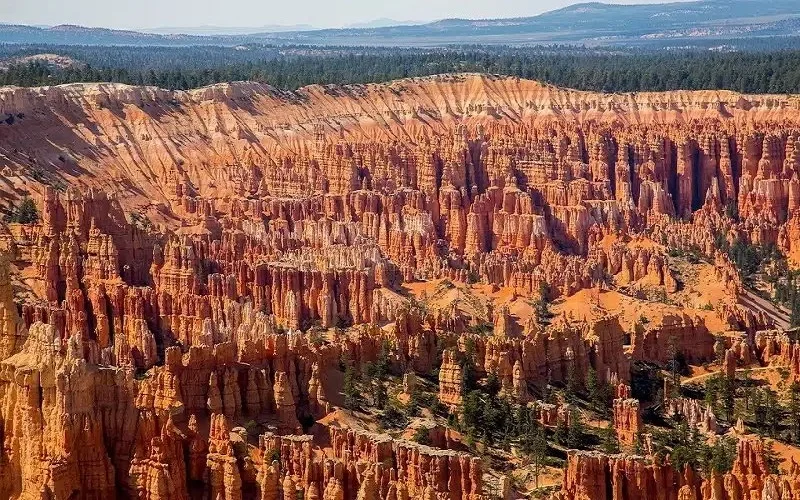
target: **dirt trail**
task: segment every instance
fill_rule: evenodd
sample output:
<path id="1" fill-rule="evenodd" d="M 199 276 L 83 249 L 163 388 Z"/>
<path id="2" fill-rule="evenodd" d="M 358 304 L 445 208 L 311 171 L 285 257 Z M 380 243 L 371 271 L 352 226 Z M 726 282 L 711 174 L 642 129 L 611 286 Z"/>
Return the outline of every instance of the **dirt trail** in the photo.
<path id="1" fill-rule="evenodd" d="M 721 370 L 711 372 L 691 377 L 681 381 L 682 386 L 692 383 L 699 382 L 705 379 L 721 373 Z M 742 373 L 749 370 L 752 373 L 756 372 L 760 372 L 772 370 L 776 370 L 778 367 L 768 366 L 764 367 L 750 368 L 738 368 L 735 373 Z"/>

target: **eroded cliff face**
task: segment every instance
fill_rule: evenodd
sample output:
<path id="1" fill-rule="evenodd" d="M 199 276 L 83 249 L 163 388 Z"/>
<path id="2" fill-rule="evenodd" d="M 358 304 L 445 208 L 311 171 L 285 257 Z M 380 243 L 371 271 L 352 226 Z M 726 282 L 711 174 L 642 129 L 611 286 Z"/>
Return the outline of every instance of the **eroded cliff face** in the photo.
<path id="1" fill-rule="evenodd" d="M 791 463 L 788 473 L 779 475 L 770 473 L 765 459 L 763 441 L 755 439 L 744 439 L 739 441 L 732 471 L 724 474 L 714 472 L 707 478 L 702 478 L 689 468 L 683 471 L 678 471 L 668 463 L 656 462 L 640 457 L 620 455 L 606 455 L 594 452 L 570 452 L 562 489 L 552 496 L 550 500 L 621 500 L 626 499 L 693 500 L 730 500 L 795 498 L 800 487 L 800 469 L 796 463 Z"/>
<path id="2" fill-rule="evenodd" d="M 743 284 L 727 256 L 719 250 L 719 239 L 775 244 L 794 256 L 798 232 L 800 99 L 707 92 L 608 96 L 557 89 L 531 82 L 474 75 L 459 75 L 363 86 L 306 88 L 293 94 L 243 82 L 180 93 L 108 84 L 0 90 L 0 111 L 20 118 L 0 125 L 0 194 L 9 201 L 30 191 L 41 213 L 38 224 L 2 224 L 0 277 L 0 498 L 286 498 L 301 490 L 305 498 L 402 500 L 415 496 L 471 500 L 482 498 L 485 467 L 477 457 L 334 427 L 320 431 L 342 400 L 335 376 L 345 358 L 359 372 L 383 355 L 396 373 L 428 375 L 438 368 L 439 400 L 455 410 L 462 401 L 465 364 L 480 376 L 496 375 L 503 395 L 518 404 L 537 404 L 541 423 L 551 426 L 568 418 L 567 408 L 534 401 L 535 389 L 597 374 L 598 380 L 615 385 L 629 381 L 631 361 L 668 362 L 673 346 L 690 362 L 702 363 L 715 357 L 715 339 L 698 309 L 672 311 L 630 330 L 618 313 L 587 302 L 585 316 L 536 314 L 531 304 L 614 287 L 675 294 L 681 286 L 667 249 L 696 250 L 709 258 L 723 295 L 711 318 L 724 330 L 741 330 L 757 341 L 729 346 L 732 367 L 743 358 L 798 368 L 796 345 L 781 334 L 755 333 L 774 326 L 772 318 L 737 303 Z M 604 498 L 615 474 L 646 474 L 643 490 L 612 498 L 674 498 L 694 481 L 659 465 L 571 454 L 562 498 Z M 614 405 L 615 424 L 623 445 L 634 446 L 641 429 L 639 403 L 624 393 Z M 713 415 L 677 401 L 674 412 L 694 415 L 693 425 L 709 430 Z M 723 214 L 735 202 L 741 216 L 735 221 Z M 438 282 L 436 290 L 413 288 Z"/>

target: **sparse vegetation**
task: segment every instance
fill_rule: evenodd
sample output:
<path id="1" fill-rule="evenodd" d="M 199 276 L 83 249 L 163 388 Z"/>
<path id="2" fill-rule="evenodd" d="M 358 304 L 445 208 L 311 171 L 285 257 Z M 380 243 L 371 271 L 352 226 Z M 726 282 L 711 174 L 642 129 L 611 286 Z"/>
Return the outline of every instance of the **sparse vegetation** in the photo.
<path id="1" fill-rule="evenodd" d="M 153 229 L 153 225 L 148 217 L 140 213 L 135 211 L 130 211 L 129 215 L 132 225 L 137 228 L 144 231 L 150 231 Z"/>
<path id="2" fill-rule="evenodd" d="M 378 420 L 382 427 L 386 429 L 400 429 L 405 428 L 408 424 L 408 419 L 404 413 L 398 409 L 394 403 L 390 403 L 378 418 Z"/>
<path id="3" fill-rule="evenodd" d="M 344 366 L 344 377 L 343 388 L 344 404 L 346 408 L 353 409 L 358 409 L 360 406 L 362 401 L 362 397 L 358 387 L 357 388 L 358 376 L 353 365 L 352 361 L 349 357 L 345 357 L 342 362 Z"/>
<path id="4" fill-rule="evenodd" d="M 549 298 L 550 292 L 550 288 L 548 284 L 544 282 L 542 282 L 539 287 L 539 291 L 538 298 L 533 303 L 534 310 L 539 323 L 547 325 L 552 317 L 552 313 L 550 311 L 550 302 Z"/>
<path id="5" fill-rule="evenodd" d="M 38 210 L 34 202 L 31 198 L 27 197 L 20 202 L 19 206 L 12 206 L 5 218 L 7 222 L 11 223 L 32 224 L 38 222 L 39 218 Z"/>
<path id="6" fill-rule="evenodd" d="M 684 420 L 668 430 L 659 432 L 654 437 L 654 445 L 659 456 L 669 454 L 671 463 L 678 471 L 687 466 L 706 475 L 716 472 L 723 474 L 731 471 L 736 455 L 736 439 L 725 437 L 717 437 L 709 444 L 701 434 L 695 429 L 691 429 Z"/>
<path id="7" fill-rule="evenodd" d="M 428 429 L 423 426 L 419 426 L 416 430 L 412 439 L 414 441 L 419 444 L 426 445 L 431 445 L 430 434 Z"/>
<path id="8" fill-rule="evenodd" d="M 484 321 L 474 325 L 472 325 L 467 328 L 468 332 L 478 335 L 490 335 L 494 330 L 494 324 L 488 321 Z"/>

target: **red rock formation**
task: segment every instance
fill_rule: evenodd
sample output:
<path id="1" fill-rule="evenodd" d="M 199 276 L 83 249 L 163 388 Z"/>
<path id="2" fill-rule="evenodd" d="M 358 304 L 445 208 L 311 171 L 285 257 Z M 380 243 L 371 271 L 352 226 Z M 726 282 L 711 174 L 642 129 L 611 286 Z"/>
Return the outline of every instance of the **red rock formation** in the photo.
<path id="1" fill-rule="evenodd" d="M 682 398 L 665 398 L 665 414 L 668 416 L 678 416 L 683 417 L 689 426 L 695 428 L 704 433 L 715 434 L 718 430 L 717 419 L 711 407 L 702 405 L 697 399 Z"/>
<path id="2" fill-rule="evenodd" d="M 330 428 L 333 457 L 323 457 L 312 448 L 313 436 L 277 436 L 270 433 L 259 436 L 259 454 L 253 459 L 257 472 L 255 480 L 262 499 L 277 500 L 281 489 L 284 495 L 302 489 L 305 497 L 350 500 L 358 498 L 407 498 L 412 495 L 431 494 L 435 497 L 442 495 L 461 500 L 480 498 L 482 489 L 480 460 L 458 452 L 438 450 L 406 442 L 394 441 L 387 436 L 354 432 L 350 430 Z"/>
<path id="3" fill-rule="evenodd" d="M 9 274 L 9 264 L 7 255 L 0 254 L 0 360 L 5 359 L 19 351 L 24 343 L 27 332 L 18 315 Z"/>
<path id="4" fill-rule="evenodd" d="M 562 489 L 552 497 L 552 500 L 591 500 L 660 499 L 675 498 L 677 492 L 685 486 L 691 491 L 698 490 L 699 482 L 688 470 L 685 476 L 674 470 L 671 466 L 645 462 L 642 458 L 621 455 L 609 456 L 594 452 L 569 451 Z"/>
<path id="5" fill-rule="evenodd" d="M 394 441 L 387 436 L 331 427 L 330 432 L 335 457 L 346 461 L 353 460 L 377 464 L 384 463 L 395 463 L 395 470 L 382 471 L 383 478 L 377 482 L 383 485 L 395 480 L 403 483 L 409 496 L 420 495 L 430 488 L 435 498 L 444 495 L 459 500 L 475 499 L 481 496 L 483 491 L 482 464 L 481 460 L 461 452 L 436 449 L 406 441 Z"/>
<path id="6" fill-rule="evenodd" d="M 443 353 L 443 359 L 439 374 L 439 400 L 444 404 L 456 407 L 461 404 L 462 398 L 463 376 L 461 367 L 458 363 L 454 350 L 445 350 Z"/>
<path id="7" fill-rule="evenodd" d="M 635 399 L 615 399 L 613 402 L 613 421 L 618 440 L 621 446 L 628 448 L 634 447 L 639 440 L 639 435 L 643 427 L 639 401 Z"/>
<path id="8" fill-rule="evenodd" d="M 756 333 L 755 342 L 757 352 L 760 362 L 766 365 L 784 367 L 788 368 L 791 380 L 797 380 L 800 376 L 800 344 L 794 341 L 786 334 L 779 331 L 762 331 Z"/>
<path id="9" fill-rule="evenodd" d="M 667 463 L 651 462 L 639 457 L 630 457 L 622 455 L 609 456 L 593 452 L 570 451 L 562 488 L 551 500 L 609 500 L 663 498 L 710 500 L 735 500 L 751 498 L 792 498 L 800 492 L 800 467 L 792 461 L 789 473 L 784 475 L 773 475 L 767 469 L 763 441 L 751 438 L 739 440 L 736 458 L 731 472 L 724 474 L 713 472 L 709 477 L 702 479 L 688 468 L 682 474 Z"/>
<path id="10" fill-rule="evenodd" d="M 538 414 L 538 420 L 543 426 L 554 427 L 561 423 L 568 425 L 570 424 L 571 406 L 568 404 L 553 404 L 537 401 L 533 403 Z"/>
<path id="11" fill-rule="evenodd" d="M 652 319 L 646 324 L 637 324 L 631 336 L 632 350 L 632 359 L 665 363 L 670 361 L 670 353 L 676 351 L 682 353 L 688 363 L 700 363 L 714 359 L 714 348 L 715 337 L 710 333 L 701 318 L 684 315 L 664 315 L 657 321 Z"/>
<path id="12" fill-rule="evenodd" d="M 577 93 L 516 79 L 465 75 L 347 88 L 310 87 L 288 95 L 259 84 L 239 83 L 181 92 L 105 84 L 0 89 L 0 114 L 26 115 L 0 135 L 7 200 L 32 192 L 42 213 L 39 224 L 0 224 L 0 246 L 19 275 L 9 276 L 9 263 L 0 262 L 0 498 L 98 498 L 118 494 L 149 499 L 209 497 L 277 499 L 300 491 L 310 499 L 442 497 L 475 500 L 482 494 L 481 462 L 474 457 L 370 436 L 332 434 L 334 459 L 323 458 L 310 437 L 263 435 L 256 450 L 249 433 L 260 426 L 293 435 L 332 410 L 334 379 L 327 376 L 346 355 L 358 371 L 383 355 L 396 373 L 432 374 L 443 346 L 438 399 L 455 410 L 462 400 L 462 357 L 469 353 L 477 375 L 496 374 L 506 396 L 527 405 L 533 388 L 585 378 L 592 368 L 603 383 L 627 382 L 631 360 L 667 362 L 672 341 L 691 363 L 713 358 L 715 341 L 698 313 L 668 314 L 632 331 L 630 352 L 619 317 L 604 314 L 583 322 L 559 315 L 548 325 L 524 321 L 525 300 L 568 297 L 582 290 L 617 287 L 676 292 L 680 285 L 669 250 L 698 251 L 711 259 L 726 296 L 714 312 L 730 330 L 744 331 L 754 342 L 734 342 L 724 360 L 727 375 L 755 360 L 800 372 L 796 345 L 780 334 L 755 334 L 775 323 L 737 300 L 745 286 L 718 241 L 776 244 L 796 260 L 800 197 L 797 112 L 793 96 L 763 97 L 714 92 L 620 95 Z M 794 490 L 765 471 L 745 448 L 734 475 L 709 478 L 701 493 L 698 480 L 634 459 L 571 454 L 563 498 L 710 498 L 705 491 L 765 491 L 769 496 Z M 438 278 L 490 287 L 493 304 L 462 315 L 458 306 L 435 308 L 403 282 Z M 613 410 L 622 442 L 632 445 L 641 427 L 638 409 L 624 390 Z M 568 419 L 568 408 L 540 405 L 540 419 L 546 426 Z M 713 418 L 694 407 L 675 402 L 676 408 L 710 430 Z M 30 175 L 36 168 L 69 187 L 62 196 Z M 736 222 L 724 215 L 724 206 L 736 202 L 741 217 Z M 493 333 L 474 329 L 491 320 Z"/>

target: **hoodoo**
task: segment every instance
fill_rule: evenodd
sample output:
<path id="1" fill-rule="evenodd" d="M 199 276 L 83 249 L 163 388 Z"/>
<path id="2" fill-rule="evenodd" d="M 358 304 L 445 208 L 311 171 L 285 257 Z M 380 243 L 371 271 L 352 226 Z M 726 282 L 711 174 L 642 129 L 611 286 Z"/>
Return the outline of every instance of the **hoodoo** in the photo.
<path id="1" fill-rule="evenodd" d="M 0 233 L 0 498 L 288 499 L 357 500 L 522 498 L 529 495 L 564 500 L 798 498 L 796 403 L 800 395 L 796 318 L 783 308 L 796 305 L 795 267 L 800 263 L 800 96 L 747 95 L 724 91 L 605 94 L 574 91 L 525 80 L 477 74 L 452 74 L 367 85 L 311 86 L 290 93 L 257 83 L 230 83 L 181 92 L 108 83 L 0 89 L 0 115 L 19 117 L 0 123 L 0 195 L 9 211 Z"/>

